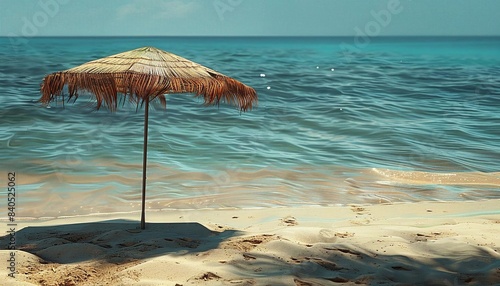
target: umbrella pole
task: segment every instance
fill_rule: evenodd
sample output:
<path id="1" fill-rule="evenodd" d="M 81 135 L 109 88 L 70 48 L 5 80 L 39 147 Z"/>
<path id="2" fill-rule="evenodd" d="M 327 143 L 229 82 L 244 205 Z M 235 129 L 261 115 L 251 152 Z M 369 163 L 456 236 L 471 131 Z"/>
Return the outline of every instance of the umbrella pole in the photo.
<path id="1" fill-rule="evenodd" d="M 147 158 L 147 153 L 148 131 L 148 120 L 149 102 L 149 98 L 147 98 L 145 104 L 145 108 L 144 129 L 144 136 L 143 157 L 143 168 L 142 189 L 142 202 L 141 223 L 141 229 L 145 229 L 145 208 L 146 186 L 146 180 Z"/>

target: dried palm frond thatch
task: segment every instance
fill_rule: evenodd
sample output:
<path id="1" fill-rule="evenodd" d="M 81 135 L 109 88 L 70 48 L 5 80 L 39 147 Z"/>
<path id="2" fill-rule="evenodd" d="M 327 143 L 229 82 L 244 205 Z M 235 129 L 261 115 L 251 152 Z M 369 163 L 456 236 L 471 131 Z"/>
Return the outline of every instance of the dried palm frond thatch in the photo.
<path id="1" fill-rule="evenodd" d="M 44 78 L 41 89 L 42 95 L 40 102 L 47 103 L 62 95 L 63 86 L 68 85 L 69 98 L 78 98 L 78 91 L 88 91 L 96 96 L 98 110 L 103 103 L 112 111 L 116 109 L 118 102 L 118 93 L 125 94 L 132 102 L 142 102 L 156 98 L 165 106 L 165 94 L 174 93 L 193 93 L 197 96 L 203 96 L 205 104 L 211 105 L 223 102 L 236 105 L 243 111 L 249 110 L 257 101 L 257 96 L 254 89 L 236 80 L 211 69 L 176 55 L 151 47 L 144 47 L 89 62 L 67 70 L 50 74 Z"/>

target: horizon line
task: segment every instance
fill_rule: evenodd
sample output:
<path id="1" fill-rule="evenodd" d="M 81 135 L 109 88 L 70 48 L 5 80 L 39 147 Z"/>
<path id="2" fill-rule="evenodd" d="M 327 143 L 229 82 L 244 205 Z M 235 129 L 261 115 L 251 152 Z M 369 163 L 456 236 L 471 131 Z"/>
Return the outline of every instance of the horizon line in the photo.
<path id="1" fill-rule="evenodd" d="M 297 37 L 298 38 L 312 37 L 319 38 L 349 38 L 356 37 L 356 35 L 52 35 L 30 36 L 14 35 L 16 36 L 8 35 L 0 35 L 0 38 L 72 38 L 94 38 L 127 37 L 135 37 L 139 38 L 154 37 L 181 37 L 185 38 L 194 37 L 217 37 L 236 38 L 247 37 L 276 38 L 282 37 L 291 38 Z M 500 37 L 500 34 L 496 35 L 484 34 L 486 35 L 383 35 L 371 37 L 372 38 L 406 37 L 410 38 L 417 37 L 452 37 L 457 38 L 464 37 Z"/>

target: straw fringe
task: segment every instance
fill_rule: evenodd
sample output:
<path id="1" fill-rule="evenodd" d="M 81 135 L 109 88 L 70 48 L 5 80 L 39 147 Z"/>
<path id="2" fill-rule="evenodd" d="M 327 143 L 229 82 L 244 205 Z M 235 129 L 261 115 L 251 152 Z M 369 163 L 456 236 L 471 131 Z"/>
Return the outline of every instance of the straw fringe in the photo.
<path id="1" fill-rule="evenodd" d="M 116 110 L 118 102 L 118 93 L 125 95 L 130 101 L 138 103 L 158 98 L 163 106 L 167 105 L 164 94 L 175 93 L 193 93 L 197 96 L 202 96 L 206 105 L 217 105 L 222 101 L 239 107 L 241 111 L 248 111 L 257 101 L 257 95 L 254 89 L 234 79 L 181 57 L 152 47 L 146 47 L 93 61 L 68 70 L 47 75 L 44 79 L 41 88 L 42 95 L 40 101 L 46 104 L 62 95 L 63 88 L 67 84 L 69 96 L 68 100 L 72 98 L 77 99 L 80 91 L 86 91 L 95 95 L 98 109 L 104 104 L 112 111 Z"/>

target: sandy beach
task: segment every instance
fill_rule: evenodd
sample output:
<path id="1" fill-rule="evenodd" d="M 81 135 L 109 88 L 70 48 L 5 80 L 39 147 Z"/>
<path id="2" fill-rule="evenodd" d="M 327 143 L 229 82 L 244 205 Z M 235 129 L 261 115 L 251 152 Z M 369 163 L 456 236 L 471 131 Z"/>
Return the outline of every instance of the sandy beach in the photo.
<path id="1" fill-rule="evenodd" d="M 500 285 L 500 200 L 461 202 L 431 202 L 321 207 L 291 207 L 256 209 L 194 210 L 169 210 L 149 212 L 147 230 L 139 231 L 138 213 L 130 213 L 17 221 L 15 278 L 8 277 L 10 270 L 5 266 L 10 256 L 10 250 L 1 250 L 0 255 L 4 265 L 0 271 L 2 285 Z M 9 235 L 1 238 L 2 245 L 7 246 Z M 9 231 L 4 220 L 1 232 Z"/>

